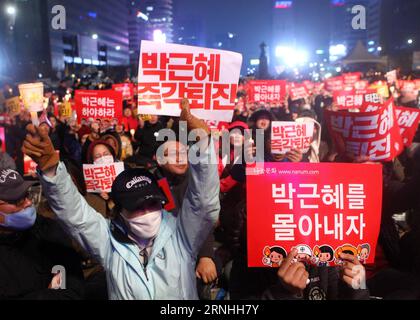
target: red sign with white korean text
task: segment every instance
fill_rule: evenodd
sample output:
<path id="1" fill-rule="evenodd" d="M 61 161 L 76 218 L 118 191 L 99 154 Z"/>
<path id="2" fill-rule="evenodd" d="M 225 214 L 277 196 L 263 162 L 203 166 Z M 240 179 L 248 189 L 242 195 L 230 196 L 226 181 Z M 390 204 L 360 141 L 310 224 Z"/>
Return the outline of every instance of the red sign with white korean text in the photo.
<path id="1" fill-rule="evenodd" d="M 403 149 L 403 145 L 394 109 L 393 100 L 389 99 L 382 108 L 373 112 L 362 112 L 356 113 L 344 111 L 336 111 L 324 110 L 327 126 L 339 154 L 346 154 L 355 157 L 368 157 L 370 161 L 389 161 L 393 159 L 401 153 Z"/>
<path id="2" fill-rule="evenodd" d="M 110 192 L 113 182 L 118 175 L 124 170 L 124 166 L 123 162 L 115 162 L 117 163 L 105 164 L 83 164 L 83 172 L 86 185 L 87 192 L 98 193 L 106 192 Z"/>
<path id="3" fill-rule="evenodd" d="M 325 90 L 329 92 L 337 91 L 341 91 L 344 90 L 345 86 L 344 84 L 344 80 L 342 76 L 337 76 L 339 77 L 335 77 L 327 79 L 324 82 L 325 86 Z"/>
<path id="4" fill-rule="evenodd" d="M 380 226 L 381 216 L 382 181 L 382 166 L 378 164 L 312 163 L 265 163 L 264 167 L 247 168 L 247 221 L 248 267 L 278 267 L 286 255 L 295 247 L 298 251 L 297 260 L 320 266 L 333 266 L 342 264 L 339 254 L 344 251 L 350 252 L 363 263 L 373 263 Z"/>
<path id="5" fill-rule="evenodd" d="M 415 81 L 405 80 L 400 80 L 399 82 L 399 86 L 401 91 L 406 91 L 412 93 L 414 93 L 419 90 L 418 89 Z"/>
<path id="6" fill-rule="evenodd" d="M 404 145 L 404 146 L 408 147 L 411 145 L 419 125 L 420 117 L 420 111 L 419 109 L 400 107 L 396 107 L 396 113 L 397 119 Z"/>
<path id="7" fill-rule="evenodd" d="M 112 90 L 76 90 L 74 99 L 77 115 L 77 117 L 79 124 L 82 119 L 87 119 L 91 118 L 96 119 L 122 119 L 122 93 Z"/>
<path id="8" fill-rule="evenodd" d="M 369 82 L 366 80 L 360 80 L 355 83 L 354 84 L 354 88 L 357 90 L 364 90 L 368 88 L 369 86 Z"/>
<path id="9" fill-rule="evenodd" d="M 5 133 L 5 129 L 4 127 L 0 127 L 0 139 L 2 143 L 2 151 L 5 152 L 6 152 L 6 148 Z"/>
<path id="10" fill-rule="evenodd" d="M 231 122 L 238 88 L 238 83 L 242 61 L 242 54 L 233 52 L 173 44 L 157 43 L 150 41 L 142 41 L 139 65 L 138 92 L 138 114 L 150 114 L 176 116 L 180 115 L 180 102 L 185 97 L 189 99 L 192 113 L 202 119 L 224 121 Z"/>
<path id="11" fill-rule="evenodd" d="M 113 90 L 117 91 L 122 93 L 122 99 L 125 100 L 132 100 L 134 97 L 134 84 L 132 83 L 122 83 L 118 84 L 113 84 L 112 87 Z"/>
<path id="12" fill-rule="evenodd" d="M 307 98 L 309 95 L 308 91 L 304 85 L 302 84 L 294 84 L 294 85 L 289 87 L 289 94 L 292 101 L 303 99 Z"/>
<path id="13" fill-rule="evenodd" d="M 276 154 L 284 154 L 293 149 L 297 149 L 305 153 L 309 150 L 310 145 L 312 141 L 314 129 L 314 122 L 302 123 L 298 123 L 291 121 L 272 121 L 271 138 L 271 153 Z"/>
<path id="14" fill-rule="evenodd" d="M 252 103 L 257 102 L 261 102 L 265 103 L 270 102 L 284 102 L 286 95 L 286 80 L 252 80 L 247 83 L 247 102 Z"/>
<path id="15" fill-rule="evenodd" d="M 304 85 L 308 92 L 310 92 L 314 89 L 315 85 L 314 83 L 308 80 L 303 80 L 305 81 L 302 81 L 303 86 Z"/>
<path id="16" fill-rule="evenodd" d="M 347 73 L 343 74 L 344 85 L 347 86 L 353 87 L 355 83 L 359 81 L 361 77 L 362 74 L 359 72 L 355 72 L 353 73 Z"/>
<path id="17" fill-rule="evenodd" d="M 339 109 L 350 109 L 363 108 L 364 105 L 371 103 L 382 103 L 381 97 L 377 94 L 375 90 L 369 89 L 363 90 L 339 91 L 335 91 L 333 94 L 335 104 L 337 105 Z"/>

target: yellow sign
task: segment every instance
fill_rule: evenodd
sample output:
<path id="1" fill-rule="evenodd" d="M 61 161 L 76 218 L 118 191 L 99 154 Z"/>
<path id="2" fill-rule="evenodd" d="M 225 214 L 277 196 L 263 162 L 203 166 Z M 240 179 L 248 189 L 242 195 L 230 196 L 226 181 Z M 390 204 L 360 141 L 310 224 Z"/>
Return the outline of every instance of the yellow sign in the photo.
<path id="1" fill-rule="evenodd" d="M 388 98 L 389 96 L 389 92 L 387 84 L 383 83 L 376 83 L 368 88 L 376 90 L 378 94 L 385 98 Z"/>
<path id="2" fill-rule="evenodd" d="M 72 110 L 71 103 L 67 101 L 59 105 L 59 116 L 62 117 L 68 118 L 72 116 Z"/>
<path id="3" fill-rule="evenodd" d="M 141 117 L 142 120 L 145 121 L 150 121 L 151 119 L 151 115 L 146 114 L 142 114 Z"/>
<path id="4" fill-rule="evenodd" d="M 9 116 L 13 117 L 14 116 L 19 114 L 21 110 L 20 101 L 19 97 L 14 97 L 6 100 L 6 109 L 8 110 Z"/>

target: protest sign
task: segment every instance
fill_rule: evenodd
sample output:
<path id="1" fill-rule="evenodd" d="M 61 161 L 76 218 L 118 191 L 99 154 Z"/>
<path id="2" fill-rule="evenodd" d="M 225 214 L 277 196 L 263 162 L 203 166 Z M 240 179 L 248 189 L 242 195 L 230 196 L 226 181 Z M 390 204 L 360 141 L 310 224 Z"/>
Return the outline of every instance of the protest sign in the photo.
<path id="1" fill-rule="evenodd" d="M 276 154 L 284 154 L 288 152 L 293 149 L 298 149 L 305 153 L 309 150 L 310 145 L 312 141 L 314 129 L 314 122 L 302 123 L 298 123 L 291 121 L 272 121 L 271 136 L 271 153 Z"/>
<path id="2" fill-rule="evenodd" d="M 335 91 L 333 94 L 335 104 L 337 105 L 339 109 L 350 109 L 361 108 L 365 105 L 369 103 L 374 103 L 378 104 L 383 102 L 380 95 L 375 92 L 377 91 L 370 89 L 366 89 L 364 90 L 338 91 Z"/>
<path id="3" fill-rule="evenodd" d="M 352 73 L 347 73 L 343 74 L 343 78 L 344 84 L 346 87 L 354 87 L 355 83 L 357 83 L 360 79 L 362 74 L 359 72 L 356 72 Z"/>
<path id="4" fill-rule="evenodd" d="M 389 91 L 388 87 L 386 83 L 382 81 L 378 81 L 372 84 L 371 84 L 369 88 L 372 89 L 376 90 L 376 92 L 384 98 L 388 98 L 389 96 Z"/>
<path id="5" fill-rule="evenodd" d="M 112 85 L 112 89 L 118 92 L 121 92 L 122 94 L 122 99 L 125 100 L 132 100 L 134 97 L 134 84 L 132 83 L 121 83 L 119 84 L 114 84 Z"/>
<path id="6" fill-rule="evenodd" d="M 392 84 L 396 83 L 397 81 L 397 71 L 395 70 L 391 70 L 393 71 L 390 71 L 385 75 L 387 80 L 387 83 L 391 85 Z"/>
<path id="7" fill-rule="evenodd" d="M 345 86 L 344 84 L 344 80 L 342 76 L 338 76 L 338 77 L 329 78 L 324 81 L 325 86 L 325 90 L 329 92 L 337 91 L 341 91 L 344 90 Z"/>
<path id="8" fill-rule="evenodd" d="M 148 41 L 142 41 L 139 65 L 138 90 L 138 113 L 145 114 L 179 116 L 181 111 L 180 103 L 183 98 L 189 98 L 192 113 L 201 119 L 225 121 L 231 121 L 234 109 L 242 60 L 242 55 L 234 52 L 196 47 Z"/>
<path id="9" fill-rule="evenodd" d="M 301 84 L 293 84 L 293 86 L 290 86 L 289 89 L 289 94 L 292 101 L 308 98 L 309 94 L 305 86 Z"/>
<path id="10" fill-rule="evenodd" d="M 325 110 L 324 113 L 328 129 L 339 153 L 355 157 L 363 156 L 368 158 L 372 161 L 389 161 L 393 159 L 401 153 L 403 149 L 402 141 L 394 109 L 393 100 L 389 99 L 382 108 L 373 112 L 365 112 L 355 113 L 344 111 L 335 111 Z"/>
<path id="11" fill-rule="evenodd" d="M 64 102 L 58 105 L 58 113 L 60 117 L 68 118 L 72 117 L 72 107 L 70 102 L 68 101 L 64 101 Z"/>
<path id="12" fill-rule="evenodd" d="M 408 147 L 411 145 L 418 128 L 420 119 L 420 111 L 419 109 L 400 107 L 396 107 L 396 113 L 397 119 L 404 145 L 404 146 Z"/>
<path id="13" fill-rule="evenodd" d="M 267 102 L 271 103 L 282 102 L 286 99 L 286 80 L 252 80 L 247 83 L 247 101 L 251 103 L 258 102 L 267 103 Z"/>
<path id="14" fill-rule="evenodd" d="M 6 100 L 5 103 L 7 111 L 10 117 L 13 117 L 19 114 L 21 110 L 20 102 L 20 98 L 18 97 L 14 97 Z"/>
<path id="15" fill-rule="evenodd" d="M 378 164 L 314 163 L 265 163 L 263 168 L 247 168 L 247 221 L 248 267 L 279 267 L 284 257 L 294 248 L 298 249 L 298 260 L 321 266 L 332 266 L 342 264 L 338 254 L 348 250 L 363 263 L 373 263 L 380 226 L 381 216 L 382 181 L 382 166 Z M 328 258 L 319 256 L 320 252 L 331 252 Z"/>
<path id="16" fill-rule="evenodd" d="M 5 133 L 5 129 L 4 127 L 0 127 L 0 139 L 2 143 L 2 151 L 5 152 L 6 152 L 6 146 Z"/>
<path id="17" fill-rule="evenodd" d="M 109 164 L 83 164 L 83 172 L 85 180 L 87 192 L 98 193 L 107 192 L 111 192 L 112 183 L 115 179 L 124 169 L 124 162 L 116 162 Z"/>
<path id="18" fill-rule="evenodd" d="M 77 114 L 77 118 L 79 122 L 83 119 L 87 119 L 91 118 L 96 119 L 122 119 L 122 94 L 113 90 L 76 90 L 74 100 Z"/>
<path id="19" fill-rule="evenodd" d="M 18 86 L 23 103 L 24 107 L 31 112 L 38 112 L 44 110 L 44 86 L 42 82 L 37 83 L 32 83 L 22 84 L 18 85 Z"/>

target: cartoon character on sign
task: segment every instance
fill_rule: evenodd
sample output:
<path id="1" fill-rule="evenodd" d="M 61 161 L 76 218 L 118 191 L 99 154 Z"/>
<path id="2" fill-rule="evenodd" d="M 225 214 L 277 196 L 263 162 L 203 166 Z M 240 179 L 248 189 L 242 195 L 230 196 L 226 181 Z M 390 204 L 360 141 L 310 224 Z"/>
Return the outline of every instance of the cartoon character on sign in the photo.
<path id="1" fill-rule="evenodd" d="M 365 244 L 359 245 L 357 249 L 358 258 L 361 263 L 364 265 L 369 256 L 370 250 L 370 245 L 366 243 Z"/>
<path id="2" fill-rule="evenodd" d="M 274 247 L 265 246 L 263 252 L 264 255 L 263 260 L 263 264 L 267 266 L 274 267 L 280 267 L 281 263 L 283 260 L 287 255 L 286 250 L 283 248 L 279 246 L 272 246 Z"/>
<path id="3" fill-rule="evenodd" d="M 348 254 L 356 256 L 358 256 L 357 249 L 357 248 L 352 245 L 348 244 L 343 245 L 343 246 L 336 248 L 335 254 L 335 258 L 336 264 L 341 265 L 343 264 L 343 260 L 339 257 L 341 253 Z"/>
<path id="4" fill-rule="evenodd" d="M 319 247 L 317 246 L 314 247 L 313 252 L 314 255 L 317 259 L 317 265 L 321 267 L 330 266 L 330 261 L 331 263 L 334 259 L 334 252 L 333 248 L 328 245 L 323 245 Z"/>
<path id="5" fill-rule="evenodd" d="M 312 253 L 311 248 L 307 245 L 299 245 L 294 248 L 298 251 L 298 252 L 295 258 L 296 261 L 309 264 L 311 262 L 312 258 Z"/>

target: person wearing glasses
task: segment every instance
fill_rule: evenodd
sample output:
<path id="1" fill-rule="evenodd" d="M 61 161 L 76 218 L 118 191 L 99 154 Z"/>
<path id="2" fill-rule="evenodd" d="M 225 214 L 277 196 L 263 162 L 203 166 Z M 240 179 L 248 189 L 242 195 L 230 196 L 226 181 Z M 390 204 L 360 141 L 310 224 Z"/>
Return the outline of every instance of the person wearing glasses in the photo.
<path id="1" fill-rule="evenodd" d="M 30 187 L 36 182 L 25 181 L 19 173 L 10 169 L 0 170 L 0 300 L 7 299 L 61 300 L 70 299 L 82 299 L 84 292 L 84 281 L 79 257 L 72 248 L 71 241 L 56 221 L 37 215 L 36 209 L 31 199 Z"/>

